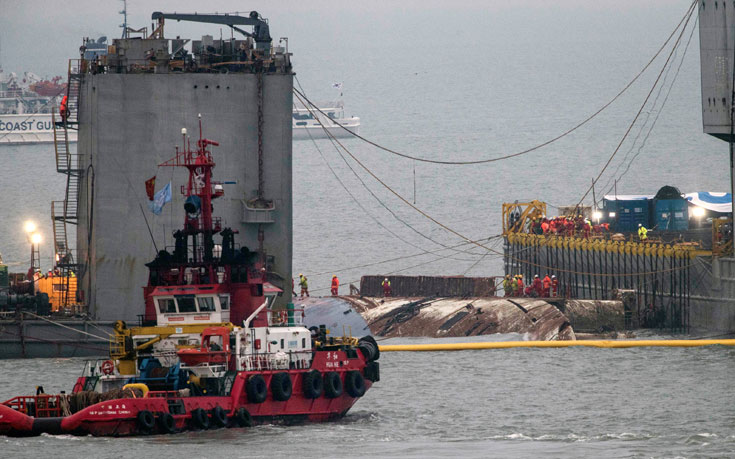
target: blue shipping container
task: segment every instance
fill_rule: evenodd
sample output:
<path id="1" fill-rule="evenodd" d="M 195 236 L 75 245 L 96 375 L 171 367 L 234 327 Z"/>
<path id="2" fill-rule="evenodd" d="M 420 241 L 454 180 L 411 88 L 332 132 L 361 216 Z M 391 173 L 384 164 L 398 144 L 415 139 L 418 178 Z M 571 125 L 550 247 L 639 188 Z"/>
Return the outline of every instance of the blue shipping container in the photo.
<path id="1" fill-rule="evenodd" d="M 689 230 L 688 203 L 684 198 L 681 199 L 663 199 L 655 200 L 655 206 L 653 223 L 657 230 L 664 231 L 671 230 L 669 231 Z"/>
<path id="2" fill-rule="evenodd" d="M 632 199 L 628 200 L 622 199 L 605 199 L 603 202 L 604 216 L 610 224 L 612 231 L 621 232 L 637 232 L 638 228 L 638 223 L 648 227 L 650 219 L 651 200 L 643 198 L 644 199 Z M 614 217 L 610 215 L 614 212 Z"/>

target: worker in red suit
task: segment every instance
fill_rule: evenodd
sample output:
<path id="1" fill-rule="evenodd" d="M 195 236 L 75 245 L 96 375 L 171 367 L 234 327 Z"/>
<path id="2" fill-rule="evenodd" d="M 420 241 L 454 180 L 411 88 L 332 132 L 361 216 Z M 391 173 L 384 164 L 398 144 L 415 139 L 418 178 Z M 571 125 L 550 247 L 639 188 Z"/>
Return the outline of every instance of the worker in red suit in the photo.
<path id="1" fill-rule="evenodd" d="M 67 95 L 64 95 L 64 96 L 61 101 L 60 106 L 60 115 L 62 119 L 63 122 L 66 122 L 68 114 L 67 103 Z"/>
<path id="2" fill-rule="evenodd" d="M 536 274 L 533 281 L 531 286 L 532 288 L 532 293 L 537 297 L 541 297 L 543 292 L 542 282 L 538 274 Z"/>
<path id="3" fill-rule="evenodd" d="M 556 276 L 552 274 L 551 283 L 552 295 L 553 297 L 557 297 L 558 293 L 558 280 Z"/>
<path id="4" fill-rule="evenodd" d="M 390 297 L 392 292 L 391 285 L 391 284 L 388 278 L 386 277 L 382 283 L 383 292 L 383 296 L 386 297 Z"/>
<path id="5" fill-rule="evenodd" d="M 332 296 L 336 296 L 338 295 L 339 281 L 338 277 L 335 275 L 333 275 L 331 286 L 331 292 Z"/>
<path id="6" fill-rule="evenodd" d="M 543 297 L 549 297 L 551 285 L 551 279 L 548 274 L 546 274 L 543 280 Z"/>

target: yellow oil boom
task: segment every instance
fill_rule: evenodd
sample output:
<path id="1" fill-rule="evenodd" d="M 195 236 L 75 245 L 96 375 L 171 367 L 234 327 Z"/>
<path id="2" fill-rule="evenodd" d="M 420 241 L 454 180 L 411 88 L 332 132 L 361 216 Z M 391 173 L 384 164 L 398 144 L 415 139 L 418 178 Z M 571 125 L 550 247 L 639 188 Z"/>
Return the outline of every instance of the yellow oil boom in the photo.
<path id="1" fill-rule="evenodd" d="M 379 345 L 380 352 L 411 351 L 451 351 L 520 348 L 556 348 L 579 347 L 614 348 L 657 347 L 696 347 L 716 345 L 735 346 L 735 339 L 705 339 L 699 340 L 691 339 L 689 340 L 586 340 L 564 341 L 520 341 L 486 342 L 449 343 L 427 344 L 385 345 Z"/>

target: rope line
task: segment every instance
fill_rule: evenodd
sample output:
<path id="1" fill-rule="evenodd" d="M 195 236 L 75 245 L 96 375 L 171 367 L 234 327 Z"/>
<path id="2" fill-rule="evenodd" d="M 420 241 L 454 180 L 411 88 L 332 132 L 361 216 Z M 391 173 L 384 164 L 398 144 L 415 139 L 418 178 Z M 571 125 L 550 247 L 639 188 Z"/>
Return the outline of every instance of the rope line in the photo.
<path id="1" fill-rule="evenodd" d="M 583 272 L 554 268 L 525 260 L 498 251 L 476 241 L 462 234 L 456 230 L 442 223 L 413 204 L 399 193 L 394 190 L 356 157 L 326 128 L 319 117 L 312 111 L 311 107 L 316 107 L 308 98 L 294 89 L 295 95 L 310 112 L 321 126 L 326 134 L 330 137 L 359 165 L 380 184 L 411 208 L 440 227 L 467 242 L 475 245 L 484 249 L 515 261 L 547 270 L 552 269 L 558 272 L 566 272 L 572 274 L 577 274 L 586 275 L 594 277 L 617 277 L 636 276 L 669 272 L 684 269 L 688 266 L 657 271 L 638 273 L 603 273 Z"/>
<path id="2" fill-rule="evenodd" d="M 358 134 L 341 124 L 335 121 L 336 124 L 351 135 L 383 151 L 405 158 L 417 161 L 436 164 L 449 165 L 474 165 L 494 162 L 512 158 L 530 153 L 553 143 L 572 133 L 586 124 L 611 105 L 631 87 L 650 66 L 665 48 L 669 42 L 681 25 L 684 20 L 691 16 L 691 12 L 698 0 L 694 1 L 687 12 L 659 49 L 640 71 L 615 96 L 600 108 L 582 121 L 576 125 L 553 138 L 542 143 L 522 151 L 494 158 L 470 161 L 452 161 L 432 160 L 401 153 L 392 149 L 385 147 Z M 328 116 L 322 110 L 315 106 L 313 107 L 323 115 Z M 305 96 L 301 92 L 300 96 Z"/>
<path id="3" fill-rule="evenodd" d="M 693 13 L 696 4 L 698 0 L 694 0 L 691 5 L 686 16 L 686 21 L 675 43 L 655 81 L 635 116 L 615 149 L 608 159 L 604 166 L 577 204 L 575 207 L 578 208 L 594 187 L 617 154 L 630 133 L 634 125 L 642 113 L 645 106 L 653 93 L 669 63 L 682 38 L 688 23 Z"/>
<path id="4" fill-rule="evenodd" d="M 338 154 L 353 174 L 376 201 L 391 214 L 394 218 L 420 236 L 441 247 L 453 250 L 454 248 L 433 239 L 423 233 L 401 218 L 376 195 L 354 169 L 331 139 L 332 138 L 328 138 Z M 323 160 L 343 188 L 365 213 L 388 232 L 400 240 L 418 249 L 428 253 L 425 249 L 402 238 L 382 224 L 363 207 L 338 176 L 327 160 L 308 129 L 306 131 Z M 454 250 L 459 253 L 466 253 L 470 255 L 481 256 L 482 254 L 465 251 Z M 466 259 L 452 258 L 461 261 L 475 261 Z M 297 77 L 296 81 L 303 92 L 303 89 Z"/>
<path id="5" fill-rule="evenodd" d="M 99 336 L 89 333 L 85 331 L 76 329 L 72 327 L 67 326 L 58 322 L 48 319 L 30 312 L 24 312 L 23 313 L 58 326 L 75 332 L 81 334 L 85 335 L 105 341 L 109 341 L 109 338 Z"/>
<path id="6" fill-rule="evenodd" d="M 663 110 L 667 102 L 682 67 L 698 21 L 698 16 L 697 16 L 691 31 L 680 61 L 666 94 L 658 111 L 650 127 L 636 153 L 628 163 L 625 169 L 617 178 L 617 182 L 621 181 L 629 170 L 633 163 L 641 153 Z M 618 166 L 603 188 L 603 190 L 609 186 L 607 192 L 603 193 L 603 197 L 611 192 L 615 188 L 615 184 L 609 184 L 613 180 L 621 168 L 627 158 L 629 153 L 633 150 L 635 144 L 635 140 L 633 145 L 623 160 Z M 659 96 L 664 87 L 663 84 L 652 105 L 655 106 Z M 644 130 L 642 126 L 641 132 Z M 670 65 L 669 69 L 673 68 Z M 663 78 L 665 82 L 666 77 Z"/>

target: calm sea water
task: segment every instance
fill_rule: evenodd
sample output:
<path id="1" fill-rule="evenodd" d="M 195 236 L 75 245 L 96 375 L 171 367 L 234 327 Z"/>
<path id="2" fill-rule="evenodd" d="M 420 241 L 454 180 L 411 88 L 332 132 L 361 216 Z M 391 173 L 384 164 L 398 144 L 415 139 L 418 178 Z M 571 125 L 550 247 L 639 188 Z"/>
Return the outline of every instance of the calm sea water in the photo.
<path id="1" fill-rule="evenodd" d="M 197 458 L 230 457 L 492 457 L 732 457 L 735 453 L 735 426 L 733 349 L 715 347 L 696 349 L 527 349 L 426 353 L 384 353 L 381 357 L 381 379 L 342 420 L 330 423 L 293 426 L 266 426 L 126 439 L 56 436 L 17 439 L 0 437 L 3 457 L 53 454 L 57 457 L 184 457 Z M 31 390 L 40 383 L 48 392 L 71 388 L 82 367 L 82 360 L 49 360 L 0 361 L 0 399 Z"/>
<path id="2" fill-rule="evenodd" d="M 284 428 L 275 426 L 127 440 L 57 437 L 2 439 L 2 456 L 39 455 L 112 457 L 127 456 L 247 457 L 256 456 L 377 456 L 614 457 L 735 456 L 735 410 L 733 402 L 733 350 L 715 347 L 706 349 L 628 350 L 568 349 L 420 354 L 408 353 L 385 354 L 381 360 L 383 380 L 339 423 Z M 328 100 L 338 96 L 331 83 L 343 82 L 346 114 L 361 116 L 363 135 L 396 150 L 431 159 L 481 159 L 519 151 L 562 133 L 612 98 L 650 58 L 686 11 L 688 1 L 525 2 L 401 2 L 400 6 L 386 2 L 250 4 L 270 19 L 273 37 L 288 36 L 298 79 L 312 100 Z M 368 187 L 417 233 L 398 221 L 368 193 L 328 141 L 294 143 L 294 270 L 308 275 L 312 292 L 326 294 L 332 274 L 339 274 L 344 285 L 367 273 L 501 275 L 499 258 L 476 249 L 460 254 L 447 251 L 363 267 L 358 266 L 439 249 L 462 242 L 404 205 L 351 162 Z M 482 238 L 500 233 L 501 203 L 538 198 L 556 206 L 576 203 L 614 149 L 648 91 L 663 61 L 659 61 L 624 97 L 588 125 L 553 145 L 516 159 L 477 166 L 440 166 L 404 160 L 350 139 L 343 144 L 394 189 L 423 210 L 469 237 Z M 637 154 L 668 90 L 659 95 L 655 109 L 648 109 L 601 181 L 619 176 L 619 194 L 654 193 L 663 185 L 675 185 L 683 191 L 728 191 L 727 146 L 701 133 L 698 35 L 696 31 L 675 83 L 653 130 Z M 0 251 L 12 270 L 24 270 L 30 255 L 21 226 L 28 217 L 37 220 L 45 237 L 41 252 L 44 269 L 50 267 L 51 239 L 50 201 L 63 198 L 64 178 L 55 173 L 52 146 L 0 147 L 1 218 Z M 50 390 L 70 389 L 82 363 L 72 360 L 0 361 L 0 398 L 31 391 L 38 382 Z M 355 204 L 326 167 L 327 161 L 371 215 L 407 242 L 393 237 Z M 73 55 L 79 43 L 71 42 L 55 73 L 63 72 L 65 57 Z M 173 23 L 166 32 L 188 35 L 188 26 Z M 242 9 L 242 5 L 226 2 L 221 11 Z M 192 2 L 168 9 L 200 9 Z M 667 87 L 673 80 L 675 68 L 665 77 Z M 635 156 L 628 173 L 620 175 Z"/>

